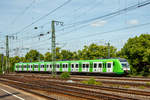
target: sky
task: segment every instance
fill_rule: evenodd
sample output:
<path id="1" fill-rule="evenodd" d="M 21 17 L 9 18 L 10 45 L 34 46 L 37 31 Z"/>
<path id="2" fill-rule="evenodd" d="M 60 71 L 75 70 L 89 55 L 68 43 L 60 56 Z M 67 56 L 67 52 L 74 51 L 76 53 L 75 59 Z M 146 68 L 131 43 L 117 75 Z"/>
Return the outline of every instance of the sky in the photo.
<path id="1" fill-rule="evenodd" d="M 150 14 L 149 12 L 150 8 L 150 4 L 128 11 L 126 10 L 121 13 L 115 16 L 103 17 L 102 16 L 109 14 L 113 12 L 121 10 L 134 5 L 139 4 L 143 2 L 149 0 L 1 0 L 0 3 L 0 42 L 1 46 L 0 52 L 5 54 L 5 39 L 6 35 L 9 35 L 9 41 L 10 55 L 13 56 L 17 55 L 22 56 L 31 49 L 35 49 L 44 54 L 46 52 L 50 51 L 51 45 L 51 21 L 53 20 L 63 22 L 63 25 L 60 24 L 56 25 L 55 23 L 56 39 L 56 43 L 58 47 L 72 51 L 76 51 L 83 48 L 85 45 L 89 45 L 93 43 L 100 45 L 106 45 L 106 43 L 110 42 L 110 44 L 114 46 L 119 50 L 121 49 L 128 39 L 139 35 L 145 33 L 149 33 L 150 29 Z M 44 36 L 39 36 L 40 34 L 44 34 Z M 11 36 L 15 36 L 14 40 Z M 88 21 L 92 18 L 93 20 Z M 60 7 L 63 3 L 64 5 Z M 37 29 L 34 28 L 37 27 Z M 1 48 L 4 47 L 4 49 Z"/>

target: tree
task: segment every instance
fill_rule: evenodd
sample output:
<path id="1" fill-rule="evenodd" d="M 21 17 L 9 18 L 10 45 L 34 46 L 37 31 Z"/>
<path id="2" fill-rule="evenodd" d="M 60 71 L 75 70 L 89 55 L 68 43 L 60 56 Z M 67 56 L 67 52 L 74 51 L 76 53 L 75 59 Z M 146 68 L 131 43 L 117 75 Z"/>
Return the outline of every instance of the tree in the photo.
<path id="1" fill-rule="evenodd" d="M 144 75 L 150 72 L 149 68 L 150 69 L 149 65 L 150 67 L 150 35 L 148 34 L 143 34 L 138 37 L 137 36 L 133 38 L 129 38 L 127 42 L 121 50 L 120 53 L 120 55 L 122 55 L 127 58 L 131 66 L 131 72 L 135 74 L 137 74 L 142 73 L 140 74 Z"/>
<path id="2" fill-rule="evenodd" d="M 61 59 L 64 60 L 72 60 L 73 58 L 73 53 L 71 51 L 65 50 L 61 50 Z"/>
<path id="3" fill-rule="evenodd" d="M 50 52 L 46 52 L 44 57 L 44 61 L 52 61 L 52 54 Z"/>
<path id="4" fill-rule="evenodd" d="M 30 50 L 25 56 L 25 60 L 26 58 L 28 62 L 31 61 L 29 62 L 34 62 L 39 61 L 44 59 L 44 56 L 37 51 L 35 50 Z"/>
<path id="5" fill-rule="evenodd" d="M 107 58 L 108 54 L 108 46 L 99 45 L 93 44 L 89 45 L 91 46 L 83 46 L 85 47 L 81 50 L 78 50 L 78 55 L 80 59 L 94 59 Z M 116 57 L 116 50 L 118 49 L 114 48 L 116 47 L 110 46 L 110 57 Z"/>

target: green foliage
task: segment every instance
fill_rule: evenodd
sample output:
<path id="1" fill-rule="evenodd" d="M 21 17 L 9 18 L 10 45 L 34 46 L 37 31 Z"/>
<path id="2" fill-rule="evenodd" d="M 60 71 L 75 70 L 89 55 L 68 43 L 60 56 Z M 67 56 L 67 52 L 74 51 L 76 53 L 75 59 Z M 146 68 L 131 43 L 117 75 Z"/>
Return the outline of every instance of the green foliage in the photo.
<path id="1" fill-rule="evenodd" d="M 60 77 L 62 79 L 69 79 L 70 77 L 70 73 L 68 72 L 63 72 Z"/>
<path id="2" fill-rule="evenodd" d="M 131 73 L 135 75 L 140 74 L 144 76 L 149 74 L 150 72 L 150 34 L 143 34 L 138 37 L 137 36 L 133 38 L 129 38 L 127 42 L 118 54 L 119 56 L 123 56 L 123 57 L 127 58 L 130 64 L 131 69 Z"/>
<path id="3" fill-rule="evenodd" d="M 150 86 L 150 82 L 147 82 L 146 85 Z"/>
<path id="4" fill-rule="evenodd" d="M 52 54 L 50 52 L 46 52 L 44 57 L 44 61 L 52 61 Z"/>
<path id="5" fill-rule="evenodd" d="M 88 84 L 88 81 L 81 81 L 80 83 L 84 84 Z"/>
<path id="6" fill-rule="evenodd" d="M 91 44 L 90 46 L 84 46 L 84 47 L 82 50 L 78 50 L 78 55 L 81 60 L 84 59 L 91 59 L 92 61 L 92 59 L 107 58 L 108 54 L 108 46 L 99 45 L 95 44 Z M 110 46 L 110 57 L 116 57 L 116 50 L 118 49 L 114 48 L 116 47 Z"/>
<path id="7" fill-rule="evenodd" d="M 145 89 L 147 87 L 144 86 L 140 86 L 137 88 L 141 89 Z"/>
<path id="8" fill-rule="evenodd" d="M 130 88 L 130 86 L 129 85 L 125 85 L 124 88 Z"/>
<path id="9" fill-rule="evenodd" d="M 27 59 L 27 62 L 36 62 L 42 60 L 44 60 L 44 56 L 37 51 L 35 50 L 31 50 L 25 55 L 25 59 Z M 23 60 L 22 60 L 23 62 L 25 61 Z"/>
<path id="10" fill-rule="evenodd" d="M 56 75 L 52 75 L 52 78 L 56 78 Z"/>
<path id="11" fill-rule="evenodd" d="M 102 85 L 102 83 L 101 82 L 97 82 L 93 77 L 88 80 L 86 81 L 81 81 L 82 85 L 83 84 L 96 85 Z"/>
<path id="12" fill-rule="evenodd" d="M 89 85 L 95 84 L 96 81 L 93 77 L 89 79 L 88 82 Z"/>

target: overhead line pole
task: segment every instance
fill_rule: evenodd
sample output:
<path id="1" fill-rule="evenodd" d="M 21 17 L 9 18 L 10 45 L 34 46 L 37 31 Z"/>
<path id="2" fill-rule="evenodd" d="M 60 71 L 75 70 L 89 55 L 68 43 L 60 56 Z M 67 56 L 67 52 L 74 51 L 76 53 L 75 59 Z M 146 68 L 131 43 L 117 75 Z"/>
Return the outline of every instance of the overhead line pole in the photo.
<path id="1" fill-rule="evenodd" d="M 9 62 L 9 41 L 8 43 L 9 39 L 8 41 L 8 35 L 6 35 L 6 71 L 7 73 Z"/>
<path id="2" fill-rule="evenodd" d="M 110 57 L 110 42 L 108 42 L 108 60 Z"/>
<path id="3" fill-rule="evenodd" d="M 52 34 L 51 43 L 53 44 L 51 46 L 52 50 L 51 48 L 52 58 L 52 75 L 56 75 L 57 74 L 56 71 L 56 41 L 55 38 L 56 40 L 55 33 L 55 22 L 57 26 L 58 25 L 60 25 L 58 24 L 63 25 L 63 22 L 57 21 L 52 20 L 51 24 Z"/>
<path id="4" fill-rule="evenodd" d="M 56 73 L 56 63 L 55 65 L 56 57 L 56 49 L 55 36 L 55 21 L 52 21 L 51 25 L 52 31 L 52 37 L 51 41 L 52 45 L 51 44 L 52 50 L 51 48 L 52 56 L 52 75 L 55 75 Z"/>

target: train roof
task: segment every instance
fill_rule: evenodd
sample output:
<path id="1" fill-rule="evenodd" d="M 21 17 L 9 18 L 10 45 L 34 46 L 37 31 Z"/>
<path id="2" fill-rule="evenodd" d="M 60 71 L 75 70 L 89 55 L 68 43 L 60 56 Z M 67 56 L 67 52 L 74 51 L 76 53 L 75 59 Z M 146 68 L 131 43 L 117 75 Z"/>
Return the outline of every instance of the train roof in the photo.
<path id="1" fill-rule="evenodd" d="M 65 62 L 63 63 L 67 62 L 65 63 L 70 62 L 89 62 L 93 61 L 91 62 L 96 61 L 94 62 L 99 61 L 108 61 L 106 62 L 116 61 L 120 59 L 116 59 L 112 58 L 114 59 L 103 59 L 89 60 L 74 60 L 68 61 L 70 60 L 62 61 L 56 61 L 56 63 L 60 63 Z M 32 64 L 35 63 L 33 64 L 46 63 L 53 63 L 51 62 L 46 62 L 43 61 L 39 62 L 20 62 L 15 64 Z"/>

